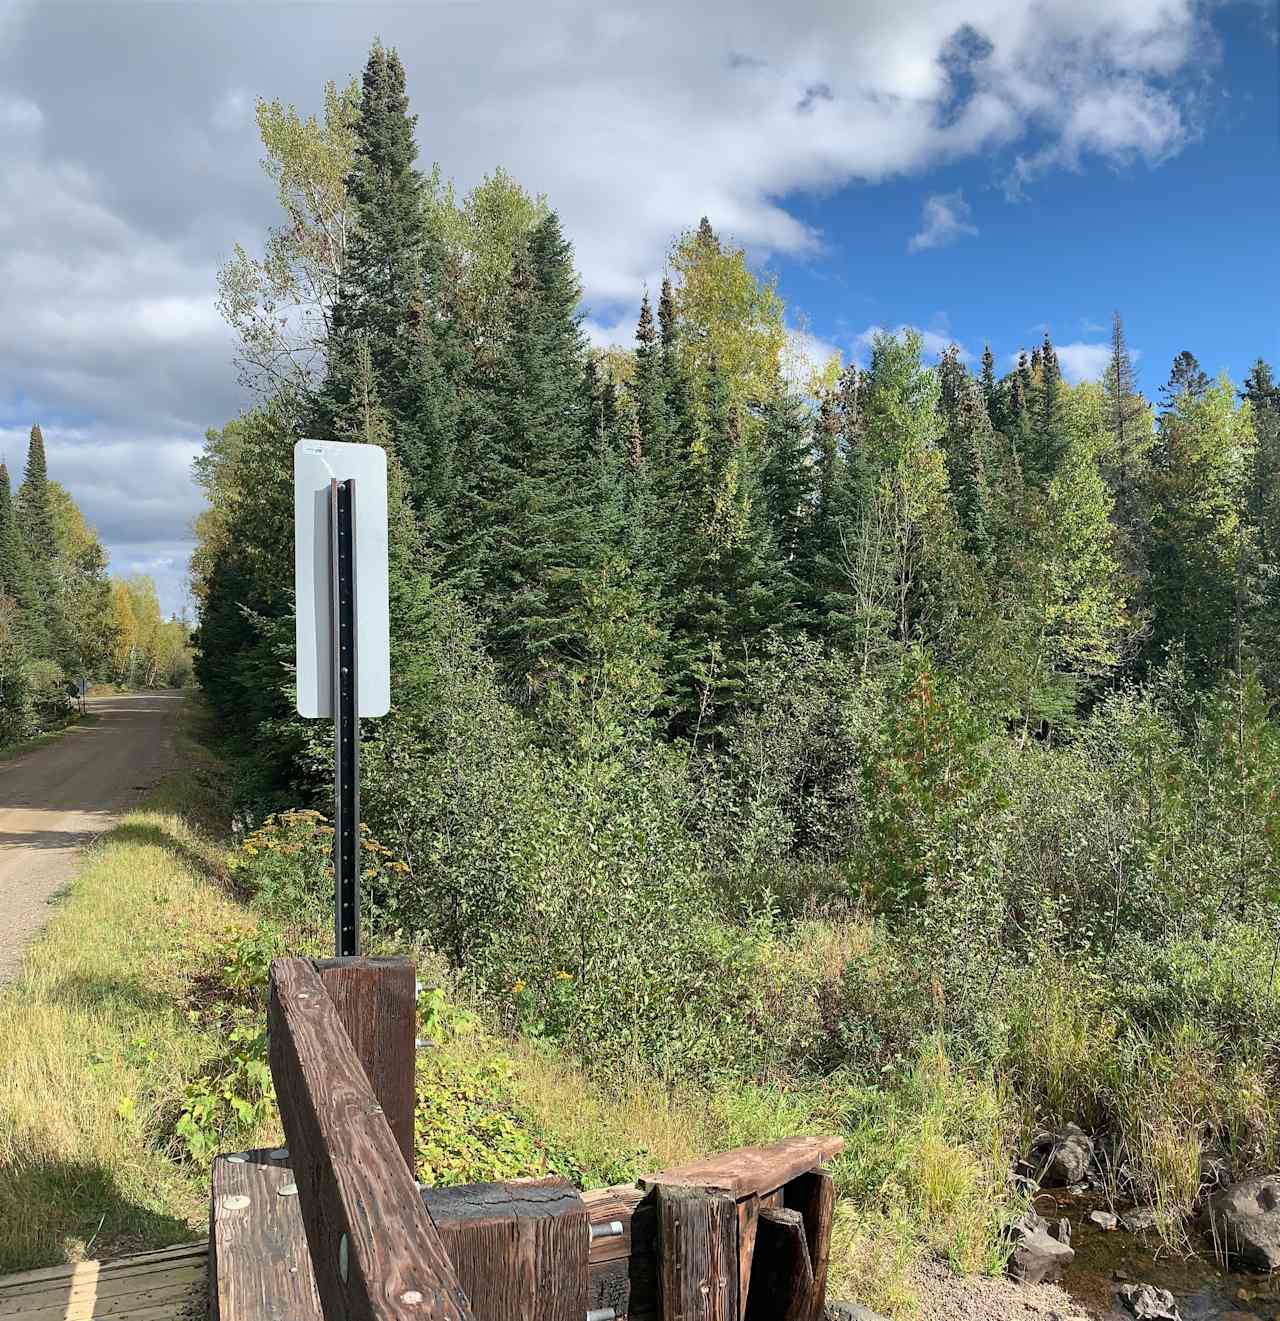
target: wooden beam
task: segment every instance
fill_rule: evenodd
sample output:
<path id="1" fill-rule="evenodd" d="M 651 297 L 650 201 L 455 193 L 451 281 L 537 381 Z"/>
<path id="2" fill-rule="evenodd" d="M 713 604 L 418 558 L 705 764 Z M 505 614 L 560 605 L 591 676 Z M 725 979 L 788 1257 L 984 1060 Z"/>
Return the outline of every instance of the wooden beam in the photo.
<path id="1" fill-rule="evenodd" d="M 748 1321 L 807 1321 L 811 1314 L 814 1280 L 802 1215 L 798 1211 L 782 1209 L 765 1209 L 760 1212 L 757 1232 L 754 1264 L 747 1316 Z"/>
<path id="2" fill-rule="evenodd" d="M 414 965 L 408 959 L 356 957 L 316 961 L 316 969 L 370 1083 L 410 1171 L 415 1171 L 414 1139 L 416 1032 L 416 982 Z"/>
<path id="3" fill-rule="evenodd" d="M 298 1197 L 280 1191 L 294 1185 L 294 1174 L 285 1159 L 273 1160 L 267 1150 L 256 1150 L 232 1156 L 218 1156 L 213 1160 L 209 1265 L 210 1316 L 216 1321 L 267 1321 L 286 1316 L 292 1321 L 324 1321 L 316 1288 Z"/>
<path id="4" fill-rule="evenodd" d="M 812 1267 L 813 1283 L 812 1301 L 805 1321 L 824 1321 L 831 1236 L 835 1202 L 834 1182 L 830 1175 L 819 1169 L 798 1176 L 783 1188 L 785 1207 L 801 1214 Z"/>
<path id="5" fill-rule="evenodd" d="M 588 1311 L 589 1233 L 588 1210 L 577 1190 L 565 1179 L 554 1177 L 423 1190 L 422 1196 L 441 1237 L 477 1321 L 582 1321 Z"/>
<path id="6" fill-rule="evenodd" d="M 780 1188 L 796 1176 L 829 1160 L 843 1150 L 843 1139 L 836 1137 L 796 1136 L 771 1145 L 739 1148 L 704 1158 L 674 1169 L 644 1176 L 638 1186 L 647 1189 L 663 1184 L 682 1184 L 725 1192 L 737 1202 L 750 1195 L 762 1196 Z"/>
<path id="7" fill-rule="evenodd" d="M 656 1190 L 658 1289 L 662 1321 L 738 1321 L 737 1209 L 733 1200 L 719 1193 L 683 1185 L 660 1185 Z"/>
<path id="8" fill-rule="evenodd" d="M 738 1236 L 739 1296 L 738 1315 L 741 1321 L 745 1321 L 750 1290 L 750 1284 L 760 1209 L 760 1199 L 753 1195 L 737 1203 Z"/>
<path id="9" fill-rule="evenodd" d="M 268 1012 L 270 1061 L 324 1321 L 473 1321 L 469 1303 L 359 1059 L 316 970 L 304 959 L 279 959 L 272 963 Z"/>

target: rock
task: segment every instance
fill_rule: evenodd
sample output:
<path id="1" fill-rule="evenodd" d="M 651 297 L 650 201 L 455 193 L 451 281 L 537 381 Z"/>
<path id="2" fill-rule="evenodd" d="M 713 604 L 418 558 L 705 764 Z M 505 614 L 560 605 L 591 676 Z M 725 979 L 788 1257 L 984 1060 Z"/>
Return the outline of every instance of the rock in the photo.
<path id="1" fill-rule="evenodd" d="M 831 1301 L 826 1304 L 826 1321 L 886 1321 L 883 1317 L 858 1304 L 844 1301 Z"/>
<path id="2" fill-rule="evenodd" d="M 1010 1228 L 1015 1245 L 1008 1267 L 1010 1277 L 1022 1283 L 1035 1284 L 1057 1281 L 1065 1267 L 1074 1260 L 1074 1252 L 1067 1242 L 1061 1242 L 1050 1234 L 1047 1222 L 1034 1212 L 1028 1212 Z"/>
<path id="3" fill-rule="evenodd" d="M 1120 1298 L 1138 1321 L 1182 1321 L 1172 1293 L 1147 1284 L 1122 1285 L 1118 1291 Z"/>
<path id="4" fill-rule="evenodd" d="M 1084 1186 L 1094 1152 L 1092 1139 L 1075 1124 L 1068 1124 L 1054 1133 L 1041 1133 L 1032 1143 L 1028 1164 L 1038 1172 L 1041 1184 L 1047 1187 L 1063 1187 Z"/>
<path id="5" fill-rule="evenodd" d="M 1257 1269 L 1268 1272 L 1280 1269 L 1280 1173 L 1249 1178 L 1235 1183 L 1210 1198 L 1206 1204 L 1204 1216 L 1208 1230 L 1217 1242 L 1222 1244 L 1228 1254 Z"/>
<path id="6" fill-rule="evenodd" d="M 1144 1233 L 1154 1229 L 1158 1222 L 1157 1212 L 1152 1207 L 1136 1207 L 1121 1215 L 1120 1222 L 1124 1229 L 1130 1233 Z"/>
<path id="7" fill-rule="evenodd" d="M 1095 1210 L 1089 1213 L 1089 1220 L 1099 1228 L 1105 1231 L 1112 1231 L 1116 1229 L 1119 1222 L 1117 1216 L 1108 1211 L 1100 1210 Z"/>
<path id="8" fill-rule="evenodd" d="M 1069 1246 L 1072 1238 L 1072 1226 L 1070 1220 L 1062 1216 L 1056 1223 L 1047 1225 L 1047 1232 L 1059 1242 Z"/>

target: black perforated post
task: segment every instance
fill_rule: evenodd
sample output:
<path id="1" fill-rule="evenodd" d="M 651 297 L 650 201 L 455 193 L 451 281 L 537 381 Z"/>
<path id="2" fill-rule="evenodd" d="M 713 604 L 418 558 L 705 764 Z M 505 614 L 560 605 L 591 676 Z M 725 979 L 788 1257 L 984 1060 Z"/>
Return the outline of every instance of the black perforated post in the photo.
<path id="1" fill-rule="evenodd" d="M 357 701 L 357 664 L 354 502 L 354 480 L 333 480 L 330 484 L 330 544 L 333 664 L 332 684 L 335 725 L 335 812 L 334 816 L 335 946 L 337 957 L 355 957 L 359 951 L 360 804 L 359 799 L 359 731 Z"/>

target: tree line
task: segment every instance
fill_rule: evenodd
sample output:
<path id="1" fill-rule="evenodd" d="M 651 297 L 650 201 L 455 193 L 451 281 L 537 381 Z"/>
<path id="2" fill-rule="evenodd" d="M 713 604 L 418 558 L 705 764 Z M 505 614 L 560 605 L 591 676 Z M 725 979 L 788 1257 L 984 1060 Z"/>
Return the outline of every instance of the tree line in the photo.
<path id="1" fill-rule="evenodd" d="M 535 714 L 566 693 L 606 692 L 621 718 L 642 720 L 668 737 L 712 737 L 737 716 L 749 667 L 778 639 L 810 638 L 855 658 L 863 676 L 892 670 L 917 651 L 961 677 L 975 707 L 1027 738 L 1067 728 L 1116 682 L 1142 678 L 1176 654 L 1200 685 L 1249 668 L 1280 684 L 1280 391 L 1261 359 L 1241 387 L 1207 377 L 1190 351 L 1178 355 L 1157 408 L 1139 394 L 1118 313 L 1103 381 L 1068 384 L 1050 337 L 1001 373 L 989 347 L 973 370 L 955 345 L 929 366 L 914 333 L 878 337 L 866 365 L 805 367 L 791 360 L 781 297 L 706 220 L 676 238 L 656 301 L 643 294 L 632 349 L 588 349 L 571 246 L 549 204 L 497 171 L 460 202 L 437 172 L 420 172 L 403 68 L 395 51 L 374 45 L 360 87 L 328 88 L 323 123 L 272 103 L 258 106 L 267 162 L 288 216 L 259 261 L 240 249 L 221 277 L 221 306 L 240 334 L 241 363 L 262 404 L 211 438 L 197 471 L 210 499 L 193 574 L 202 609 L 200 673 L 208 690 L 246 732 L 279 704 L 280 637 L 269 625 L 291 610 L 280 525 L 286 512 L 260 465 L 281 469 L 284 437 L 302 434 L 383 444 L 392 456 L 398 643 L 409 648 L 441 591 L 471 603 L 512 701 Z"/>
<path id="2" fill-rule="evenodd" d="M 152 581 L 144 575 L 121 581 L 108 578 L 106 552 L 64 486 L 50 478 L 43 434 L 38 424 L 32 426 L 22 480 L 14 493 L 6 464 L 0 461 L 0 745 L 17 741 L 67 719 L 68 697 L 81 680 L 109 680 L 126 684 L 180 683 L 191 670 L 189 627 L 178 620 L 163 621 Z"/>

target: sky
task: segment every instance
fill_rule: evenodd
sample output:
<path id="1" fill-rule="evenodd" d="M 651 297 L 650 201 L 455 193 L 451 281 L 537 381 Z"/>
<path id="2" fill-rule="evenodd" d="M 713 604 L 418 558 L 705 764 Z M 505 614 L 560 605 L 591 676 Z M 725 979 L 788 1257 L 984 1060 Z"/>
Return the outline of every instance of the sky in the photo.
<path id="1" fill-rule="evenodd" d="M 553 204 L 575 244 L 591 340 L 629 342 L 642 289 L 657 290 L 672 237 L 704 216 L 778 278 L 798 347 L 810 356 L 864 360 L 876 330 L 918 327 L 931 357 L 953 340 L 973 362 L 988 341 L 1002 368 L 1049 331 L 1071 380 L 1100 373 L 1113 310 L 1121 312 L 1143 391 L 1155 398 L 1179 349 L 1239 380 L 1258 355 L 1280 365 L 1280 289 L 1274 251 L 1280 231 L 1280 52 L 1276 0 L 790 0 L 785 4 L 490 0 L 402 3 L 136 3 L 0 0 L 0 453 L 17 479 L 31 422 L 42 423 L 52 475 L 67 486 L 109 549 L 114 573 L 150 572 L 168 612 L 181 608 L 199 496 L 189 471 L 204 434 L 254 402 L 237 381 L 232 338 L 215 311 L 216 273 L 238 242 L 255 252 L 278 215 L 256 136 L 255 97 L 320 109 L 324 81 L 358 74 L 375 35 L 403 56 L 424 166 L 438 164 L 465 191 L 498 165 Z"/>

